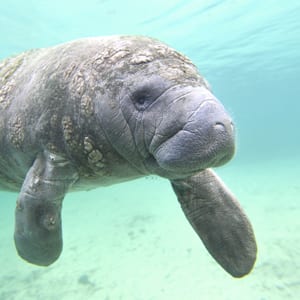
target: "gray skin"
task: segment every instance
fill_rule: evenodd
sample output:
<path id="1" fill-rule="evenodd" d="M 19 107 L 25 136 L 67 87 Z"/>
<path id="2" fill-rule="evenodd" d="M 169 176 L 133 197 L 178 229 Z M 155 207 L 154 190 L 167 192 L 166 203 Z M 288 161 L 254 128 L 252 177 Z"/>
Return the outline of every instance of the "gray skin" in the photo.
<path id="1" fill-rule="evenodd" d="M 63 199 L 67 191 L 86 190 L 154 174 L 169 179 L 187 218 L 211 254 L 222 267 L 233 276 L 240 277 L 250 272 L 255 262 L 257 249 L 252 227 L 245 214 L 235 198 L 210 168 L 222 165 L 231 159 L 234 153 L 234 126 L 226 111 L 210 90 L 209 86 L 189 59 L 157 40 L 139 36 L 115 36 L 83 39 L 45 49 L 33 50 L 5 60 L 0 63 L 0 189 L 19 192 L 15 214 L 15 245 L 20 256 L 29 262 L 37 265 L 46 266 L 54 262 L 62 251 L 61 210 Z"/>

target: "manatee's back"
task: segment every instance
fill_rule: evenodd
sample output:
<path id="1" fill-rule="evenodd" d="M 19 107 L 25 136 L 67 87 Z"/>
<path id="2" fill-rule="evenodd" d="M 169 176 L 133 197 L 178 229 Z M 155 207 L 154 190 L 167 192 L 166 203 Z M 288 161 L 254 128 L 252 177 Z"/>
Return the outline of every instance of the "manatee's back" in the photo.
<path id="1" fill-rule="evenodd" d="M 62 109 L 64 95 L 55 87 L 51 81 L 51 77 L 59 67 L 56 57 L 52 54 L 53 49 L 44 49 L 32 50 L 4 60 L 0 63 L 0 189 L 18 191 L 21 186 L 27 172 L 29 168 L 32 164 L 38 152 L 40 152 L 47 143 L 48 138 L 50 120 L 54 113 L 53 107 L 57 111 Z M 57 138 L 57 133 L 54 133 L 55 137 Z"/>
<path id="2" fill-rule="evenodd" d="M 59 153 L 65 153 L 65 137 L 63 131 L 63 117 L 67 115 L 72 117 L 72 123 L 84 123 L 80 118 L 85 114 L 87 118 L 91 118 L 90 106 L 86 103 L 82 103 L 81 100 L 93 98 L 86 93 L 92 93 L 93 82 L 98 74 L 93 77 L 89 72 L 90 68 L 99 73 L 96 63 L 102 64 L 106 57 L 110 57 L 119 52 L 115 42 L 120 40 L 114 37 L 103 37 L 99 38 L 87 38 L 48 48 L 32 50 L 6 59 L 0 62 L 0 189 L 18 191 L 22 184 L 28 170 L 39 152 L 46 148 Z M 105 73 L 105 68 L 101 66 L 100 71 Z M 83 74 L 86 69 L 89 79 Z"/>
<path id="3" fill-rule="evenodd" d="M 22 91 L 26 89 L 26 84 L 22 84 L 25 78 L 24 69 L 26 69 L 27 62 L 38 51 L 34 50 L 33 51 L 25 52 L 17 56 L 8 58 L 0 62 L 0 189 L 18 191 L 22 183 L 28 168 L 32 163 L 34 153 L 27 154 L 22 151 L 24 139 L 25 123 L 26 118 L 23 114 L 24 107 L 22 102 L 18 103 L 14 103 L 17 95 L 22 93 Z"/>

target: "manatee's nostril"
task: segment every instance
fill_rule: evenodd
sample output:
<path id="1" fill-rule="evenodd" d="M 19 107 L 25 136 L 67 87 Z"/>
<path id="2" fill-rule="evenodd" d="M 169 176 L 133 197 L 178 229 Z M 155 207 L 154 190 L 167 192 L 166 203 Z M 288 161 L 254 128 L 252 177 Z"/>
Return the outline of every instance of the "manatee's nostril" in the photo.
<path id="1" fill-rule="evenodd" d="M 229 133 L 235 132 L 234 131 L 234 125 L 231 121 L 227 122 L 219 122 L 219 121 L 214 124 L 214 128 L 218 131 L 225 131 Z"/>
<path id="2" fill-rule="evenodd" d="M 232 122 L 230 122 L 230 126 L 232 131 L 234 131 L 235 130 L 234 123 Z"/>
<path id="3" fill-rule="evenodd" d="M 220 122 L 216 122 L 214 127 L 216 128 L 214 129 L 221 130 L 225 130 L 225 125 L 224 124 Z"/>

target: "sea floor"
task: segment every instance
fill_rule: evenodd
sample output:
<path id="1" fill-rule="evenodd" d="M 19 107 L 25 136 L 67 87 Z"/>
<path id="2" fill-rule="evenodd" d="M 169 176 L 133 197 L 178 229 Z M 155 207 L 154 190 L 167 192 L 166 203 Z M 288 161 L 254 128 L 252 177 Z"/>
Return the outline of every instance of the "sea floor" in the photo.
<path id="1" fill-rule="evenodd" d="M 88 192 L 72 193 L 65 198 L 63 211 L 64 250 L 58 261 L 49 267 L 38 267 L 27 263 L 18 257 L 13 242 L 14 212 L 16 194 L 0 193 L 0 300 L 52 299 L 71 300 L 81 299 L 120 300 L 248 300 L 266 300 L 299 299 L 300 290 L 300 161 L 291 160 L 258 162 L 243 164 L 232 163 L 216 171 L 235 194 L 246 211 L 253 225 L 256 235 L 259 251 L 257 262 L 251 274 L 241 279 L 234 279 L 221 268 L 208 253 L 185 218 L 167 180 L 151 177 Z"/>

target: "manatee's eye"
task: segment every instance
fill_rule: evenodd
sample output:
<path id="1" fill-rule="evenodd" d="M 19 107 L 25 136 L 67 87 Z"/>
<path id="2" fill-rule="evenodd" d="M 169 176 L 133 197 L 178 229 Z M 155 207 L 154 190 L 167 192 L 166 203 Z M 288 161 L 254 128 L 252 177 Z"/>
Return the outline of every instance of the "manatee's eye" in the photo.
<path id="1" fill-rule="evenodd" d="M 154 102 L 156 98 L 152 91 L 147 89 L 142 89 L 137 91 L 132 94 L 132 100 L 136 108 L 141 111 L 145 110 L 150 104 Z"/>

